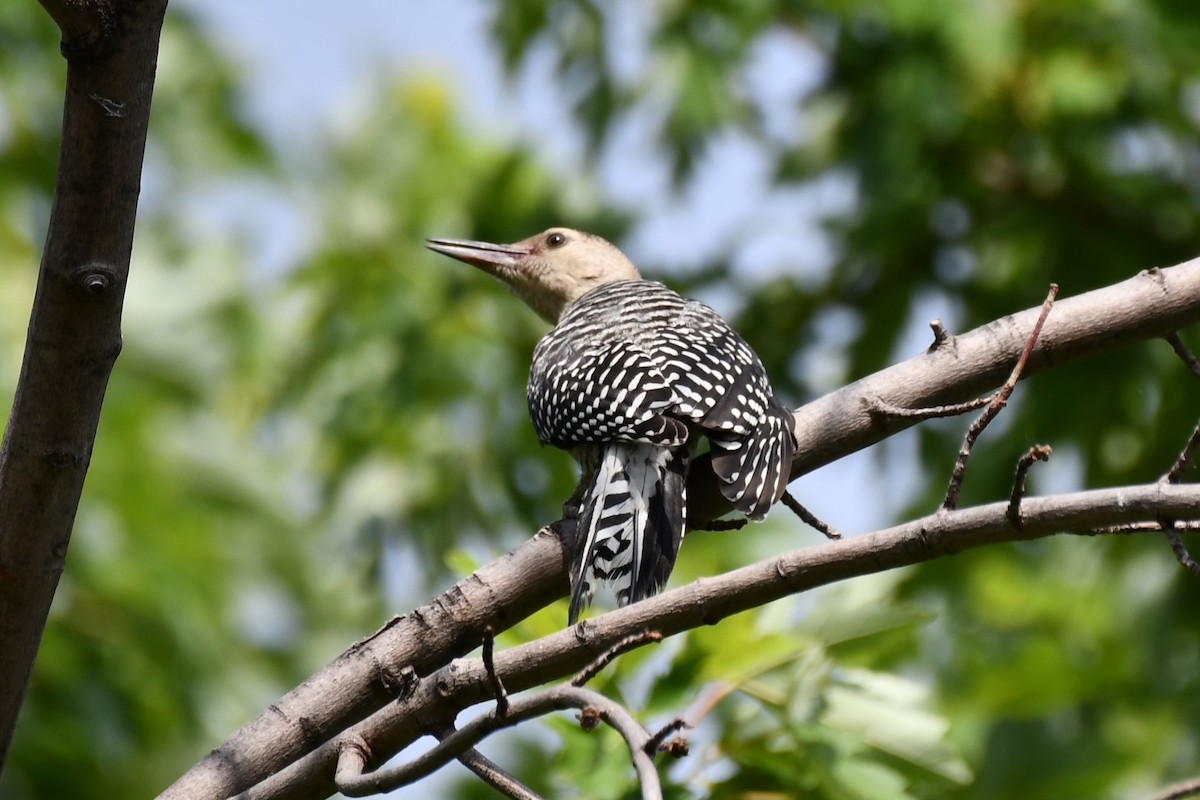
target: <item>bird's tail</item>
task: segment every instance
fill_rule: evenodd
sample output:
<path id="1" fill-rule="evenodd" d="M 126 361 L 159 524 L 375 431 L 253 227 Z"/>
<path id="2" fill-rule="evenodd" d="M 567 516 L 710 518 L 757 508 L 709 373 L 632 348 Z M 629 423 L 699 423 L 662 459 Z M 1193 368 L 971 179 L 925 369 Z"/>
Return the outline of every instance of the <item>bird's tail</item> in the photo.
<path id="1" fill-rule="evenodd" d="M 586 464 L 579 527 L 581 544 L 570 568 L 572 588 L 568 621 L 573 625 L 601 582 L 612 585 L 621 606 L 653 595 L 664 585 L 671 572 L 684 531 L 685 517 L 685 483 L 688 455 L 687 445 L 673 448 L 637 443 L 615 442 L 597 445 L 593 463 Z"/>
<path id="2" fill-rule="evenodd" d="M 775 405 L 768 409 L 759 425 L 750 435 L 737 438 L 721 438 L 710 432 L 714 470 L 720 479 L 722 493 L 735 508 L 756 521 L 763 519 L 770 507 L 782 497 L 789 481 L 795 446 L 792 415 L 785 407 Z"/>

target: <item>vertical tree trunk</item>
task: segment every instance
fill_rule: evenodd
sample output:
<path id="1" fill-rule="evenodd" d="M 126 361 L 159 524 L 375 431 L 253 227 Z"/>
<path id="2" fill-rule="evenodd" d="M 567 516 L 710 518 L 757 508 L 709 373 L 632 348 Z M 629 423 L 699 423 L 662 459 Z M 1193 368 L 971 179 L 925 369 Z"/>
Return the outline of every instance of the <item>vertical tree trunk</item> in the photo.
<path id="1" fill-rule="evenodd" d="M 62 51 L 68 63 L 60 157 L 52 209 L 19 381 L 0 452 L 0 766 L 4 763 L 50 605 L 65 563 L 72 527 L 90 458 L 107 381 L 121 346 L 120 318 L 130 256 L 160 33 L 167 0 L 41 0 L 63 32 Z"/>

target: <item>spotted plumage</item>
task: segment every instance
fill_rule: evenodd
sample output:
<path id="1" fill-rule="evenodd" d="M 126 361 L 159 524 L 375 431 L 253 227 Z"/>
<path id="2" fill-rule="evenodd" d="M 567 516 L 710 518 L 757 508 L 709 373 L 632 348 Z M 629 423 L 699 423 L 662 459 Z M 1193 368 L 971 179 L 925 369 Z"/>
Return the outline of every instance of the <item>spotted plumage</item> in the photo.
<path id="1" fill-rule="evenodd" d="M 575 620 L 600 583 L 612 584 L 622 605 L 657 593 L 670 574 L 686 525 L 686 473 L 701 434 L 708 438 L 721 491 L 737 510 L 758 521 L 785 492 L 795 445 L 791 413 L 775 399 L 762 364 L 748 344 L 707 305 L 683 297 L 660 283 L 644 280 L 617 249 L 601 238 L 559 227 L 511 246 L 449 240 L 430 240 L 431 248 L 474 264 L 498 276 L 556 326 L 537 344 L 526 391 L 530 414 L 539 441 L 572 451 L 584 469 L 576 495 L 581 545 L 572 565 L 571 622 Z"/>
<path id="2" fill-rule="evenodd" d="M 526 394 L 535 431 L 542 442 L 569 449 L 581 444 L 623 441 L 674 447 L 689 442 L 691 429 L 699 428 L 712 442 L 724 493 L 738 510 L 759 519 L 777 498 L 791 460 L 791 413 L 775 401 L 764 368 L 747 343 L 708 306 L 682 297 L 659 282 L 625 279 L 589 291 L 567 309 L 556 327 L 541 340 L 535 350 Z"/>

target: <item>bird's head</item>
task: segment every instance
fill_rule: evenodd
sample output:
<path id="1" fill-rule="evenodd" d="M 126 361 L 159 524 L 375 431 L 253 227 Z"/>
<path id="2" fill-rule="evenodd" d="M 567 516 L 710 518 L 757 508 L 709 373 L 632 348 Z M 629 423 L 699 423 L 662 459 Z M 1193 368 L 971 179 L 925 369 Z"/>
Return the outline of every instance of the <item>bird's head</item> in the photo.
<path id="1" fill-rule="evenodd" d="M 432 250 L 473 265 L 500 279 L 550 324 L 556 323 L 568 306 L 591 289 L 615 281 L 641 278 L 638 271 L 625 255 L 612 244 L 598 236 L 567 228 L 556 227 L 512 244 L 496 244 L 477 241 L 440 238 L 426 239 L 426 246 Z"/>

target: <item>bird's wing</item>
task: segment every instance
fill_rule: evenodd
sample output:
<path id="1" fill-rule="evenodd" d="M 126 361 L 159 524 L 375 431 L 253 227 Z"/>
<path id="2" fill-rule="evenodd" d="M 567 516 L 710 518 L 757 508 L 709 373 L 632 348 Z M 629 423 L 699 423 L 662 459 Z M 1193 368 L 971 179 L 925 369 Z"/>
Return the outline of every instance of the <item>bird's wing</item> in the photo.
<path id="1" fill-rule="evenodd" d="M 655 365 L 679 398 L 673 414 L 697 423 L 712 435 L 743 436 L 755 429 L 762 420 L 772 397 L 771 391 L 761 364 L 749 345 L 708 306 L 694 301 L 688 301 L 676 325 L 666 326 L 654 332 L 653 343 L 644 342 Z"/>
<path id="2" fill-rule="evenodd" d="M 527 392 L 530 414 L 539 439 L 543 443 L 568 448 L 587 443 L 618 441 L 636 442 L 671 447 L 684 444 L 688 438 L 687 424 L 670 416 L 680 400 L 649 353 L 639 344 L 626 338 L 617 338 L 575 352 L 566 362 L 547 358 L 543 364 L 536 351 Z"/>
<path id="3" fill-rule="evenodd" d="M 680 400 L 672 413 L 697 423 L 712 442 L 713 467 L 721 481 L 721 491 L 737 509 L 759 520 L 786 489 L 794 448 L 791 413 L 775 400 L 763 365 L 746 341 L 728 326 L 709 306 L 690 300 L 681 311 L 677 324 L 654 331 L 654 346 L 648 346 L 654 363 L 663 373 L 665 382 L 675 391 Z"/>

